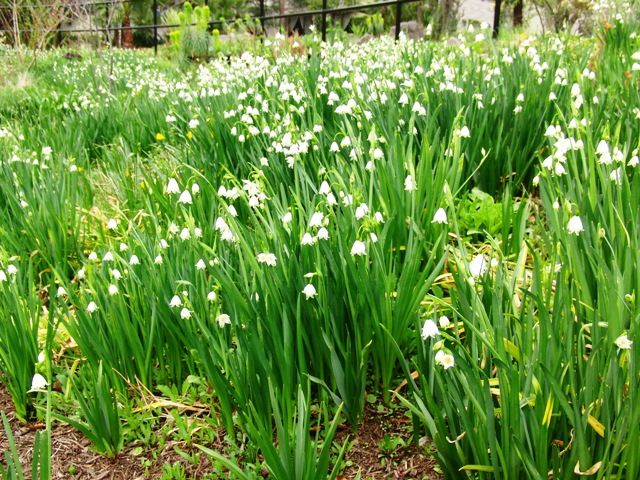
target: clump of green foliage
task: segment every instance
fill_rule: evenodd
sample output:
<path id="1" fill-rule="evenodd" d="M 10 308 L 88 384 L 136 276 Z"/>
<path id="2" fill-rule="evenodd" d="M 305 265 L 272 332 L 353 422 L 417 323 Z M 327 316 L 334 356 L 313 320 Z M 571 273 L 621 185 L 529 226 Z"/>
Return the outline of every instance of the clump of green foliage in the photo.
<path id="1" fill-rule="evenodd" d="M 205 61 L 209 58 L 212 39 L 208 29 L 209 22 L 211 18 L 211 12 L 209 6 L 197 6 L 194 8 L 190 2 L 186 2 L 183 7 L 183 11 L 179 13 L 180 29 L 170 33 L 170 40 L 178 56 L 181 61 Z"/>
<path id="2" fill-rule="evenodd" d="M 487 232 L 490 236 L 495 236 L 500 232 L 502 225 L 502 204 L 499 202 L 495 202 L 494 198 L 490 195 L 477 188 L 473 188 L 460 202 L 459 207 L 459 218 L 460 230 L 471 236 Z"/>

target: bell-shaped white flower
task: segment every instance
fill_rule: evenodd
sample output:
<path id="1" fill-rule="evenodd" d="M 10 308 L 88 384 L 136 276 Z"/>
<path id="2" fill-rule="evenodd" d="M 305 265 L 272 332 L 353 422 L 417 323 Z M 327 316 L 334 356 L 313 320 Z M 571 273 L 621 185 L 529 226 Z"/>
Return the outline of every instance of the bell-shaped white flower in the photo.
<path id="1" fill-rule="evenodd" d="M 448 222 L 446 211 L 442 208 L 439 208 L 435 213 L 433 218 L 432 223 L 443 224 L 447 224 Z"/>
<path id="2" fill-rule="evenodd" d="M 176 194 L 180 192 L 180 188 L 176 179 L 172 178 L 170 178 L 165 189 L 165 192 L 169 194 Z"/>
<path id="3" fill-rule="evenodd" d="M 216 320 L 220 328 L 222 328 L 226 325 L 230 325 L 231 324 L 231 320 L 229 315 L 224 313 L 220 314 L 216 317 Z"/>
<path id="4" fill-rule="evenodd" d="M 308 299 L 315 297 L 317 294 L 317 292 L 314 286 L 314 285 L 309 283 L 303 288 L 302 292 L 305 296 L 307 300 Z"/>
<path id="5" fill-rule="evenodd" d="M 476 278 L 484 275 L 488 267 L 486 260 L 482 254 L 478 254 L 473 258 L 469 264 L 469 271 L 472 277 Z"/>
<path id="6" fill-rule="evenodd" d="M 179 296 L 178 295 L 174 295 L 171 299 L 169 303 L 169 306 L 172 308 L 176 308 L 182 305 L 182 302 Z"/>
<path id="7" fill-rule="evenodd" d="M 578 216 L 572 216 L 569 220 L 567 225 L 567 229 L 568 233 L 577 236 L 584 231 L 584 227 L 581 218 Z"/>
<path id="8" fill-rule="evenodd" d="M 366 245 L 363 241 L 356 240 L 352 246 L 351 251 L 351 255 L 354 256 L 362 256 L 366 254 Z"/>
<path id="9" fill-rule="evenodd" d="M 191 193 L 187 190 L 184 190 L 181 194 L 178 200 L 178 203 L 191 205 L 192 203 L 192 197 Z"/>
<path id="10" fill-rule="evenodd" d="M 41 374 L 37 373 L 35 373 L 32 379 L 30 391 L 36 392 L 37 391 L 41 391 L 45 390 L 48 384 L 47 380 Z"/>
<path id="11" fill-rule="evenodd" d="M 430 338 L 434 338 L 440 334 L 437 324 L 431 319 L 427 319 L 424 323 L 421 332 L 421 336 L 423 340 Z"/>

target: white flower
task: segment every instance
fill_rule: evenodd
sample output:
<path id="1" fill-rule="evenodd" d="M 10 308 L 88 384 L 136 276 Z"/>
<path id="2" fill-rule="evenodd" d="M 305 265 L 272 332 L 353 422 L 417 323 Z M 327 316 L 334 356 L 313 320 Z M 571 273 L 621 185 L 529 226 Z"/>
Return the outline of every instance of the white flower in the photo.
<path id="1" fill-rule="evenodd" d="M 196 263 L 195 268 L 198 270 L 203 270 L 206 268 L 206 264 L 203 259 L 201 259 Z"/>
<path id="2" fill-rule="evenodd" d="M 610 174 L 610 180 L 618 185 L 621 185 L 622 181 L 622 169 L 623 168 L 619 167 L 617 169 L 613 170 Z"/>
<path id="3" fill-rule="evenodd" d="M 344 206 L 350 206 L 353 202 L 353 195 L 349 194 L 342 196 L 342 202 Z"/>
<path id="4" fill-rule="evenodd" d="M 114 260 L 114 257 L 112 252 L 108 252 L 104 255 L 103 260 L 103 262 L 109 262 Z"/>
<path id="5" fill-rule="evenodd" d="M 330 191 L 330 187 L 327 181 L 323 181 L 320 186 L 319 191 L 319 193 L 323 195 L 327 195 Z"/>
<path id="6" fill-rule="evenodd" d="M 274 253 L 265 252 L 263 253 L 259 253 L 257 256 L 257 262 L 262 263 L 272 267 L 276 266 L 277 259 Z"/>
<path id="7" fill-rule="evenodd" d="M 129 261 L 129 264 L 133 266 L 133 265 L 137 265 L 140 263 L 139 259 L 136 255 L 132 255 Z"/>
<path id="8" fill-rule="evenodd" d="M 436 364 L 442 366 L 445 370 L 451 368 L 455 365 L 455 361 L 453 355 L 447 353 L 440 349 L 435 356 L 435 360 Z"/>
<path id="9" fill-rule="evenodd" d="M 194 183 L 191 188 L 191 191 L 194 195 L 199 193 L 200 189 L 200 187 L 198 183 Z"/>
<path id="10" fill-rule="evenodd" d="M 80 279 L 86 278 L 85 277 L 85 270 L 82 268 L 80 268 L 77 272 L 77 278 Z"/>
<path id="11" fill-rule="evenodd" d="M 377 243 L 378 239 L 376 233 L 372 232 L 370 232 L 370 239 L 372 243 Z"/>
<path id="12" fill-rule="evenodd" d="M 120 280 L 122 276 L 121 272 L 117 269 L 112 269 L 114 270 L 110 270 L 110 274 L 117 280 Z"/>
<path id="13" fill-rule="evenodd" d="M 110 219 L 107 223 L 107 229 L 110 230 L 114 230 L 116 229 L 118 225 L 118 221 L 115 219 Z"/>
<path id="14" fill-rule="evenodd" d="M 567 225 L 567 229 L 569 234 L 578 235 L 582 232 L 584 231 L 584 229 L 582 221 L 580 217 L 578 216 L 572 216 L 569 221 Z"/>
<path id="15" fill-rule="evenodd" d="M 5 270 L 0 270 L 0 282 L 5 282 L 7 281 L 7 277 L 5 272 L 3 271 Z"/>
<path id="16" fill-rule="evenodd" d="M 60 286 L 60 288 L 59 286 L 56 293 L 56 297 L 59 298 L 63 296 L 66 296 L 67 294 L 66 289 L 65 291 L 64 287 Z"/>
<path id="17" fill-rule="evenodd" d="M 13 276 L 17 274 L 17 268 L 15 267 L 16 266 L 11 264 L 9 265 L 8 265 L 6 270 L 7 274 L 11 275 Z"/>
<path id="18" fill-rule="evenodd" d="M 222 217 L 217 217 L 214 223 L 214 228 L 219 231 L 224 231 L 229 229 L 228 225 Z"/>
<path id="19" fill-rule="evenodd" d="M 355 219 L 359 220 L 368 214 L 369 210 L 367 204 L 363 203 L 356 208 L 355 215 Z"/>
<path id="20" fill-rule="evenodd" d="M 315 238 L 308 232 L 304 234 L 301 241 L 301 245 L 313 245 L 315 242 Z"/>
<path id="21" fill-rule="evenodd" d="M 380 223 L 384 223 L 384 219 L 382 213 L 378 211 L 374 213 L 374 218 L 376 222 Z"/>
<path id="22" fill-rule="evenodd" d="M 98 308 L 97 304 L 93 301 L 92 301 L 87 305 L 86 310 L 89 314 L 90 314 L 94 313 Z"/>
<path id="23" fill-rule="evenodd" d="M 440 328 L 442 328 L 444 329 L 449 327 L 451 323 L 449 318 L 445 315 L 444 315 L 439 318 L 439 322 Z"/>
<path id="24" fill-rule="evenodd" d="M 227 207 L 227 211 L 232 217 L 236 217 L 237 215 L 237 211 L 234 205 L 230 205 Z"/>
<path id="25" fill-rule="evenodd" d="M 362 256 L 366 254 L 366 245 L 363 241 L 356 240 L 353 245 L 351 249 L 351 255 L 354 256 Z"/>
<path id="26" fill-rule="evenodd" d="M 325 240 L 329 239 L 329 234 L 328 230 L 324 227 L 323 227 L 319 229 L 317 233 L 317 238 L 321 240 Z"/>
<path id="27" fill-rule="evenodd" d="M 470 136 L 470 131 L 468 127 L 467 126 L 463 126 L 460 130 L 457 131 L 458 136 L 462 138 L 469 138 Z"/>
<path id="28" fill-rule="evenodd" d="M 616 339 L 614 343 L 619 349 L 626 350 L 630 350 L 632 346 L 633 342 L 628 338 L 627 334 L 623 334 Z"/>
<path id="29" fill-rule="evenodd" d="M 317 228 L 322 226 L 322 221 L 323 223 L 324 216 L 322 212 L 314 212 L 311 217 L 309 224 L 309 227 L 315 227 Z"/>
<path id="30" fill-rule="evenodd" d="M 416 184 L 412 176 L 411 175 L 407 175 L 404 182 L 404 187 L 405 191 L 415 191 L 416 189 Z"/>
<path id="31" fill-rule="evenodd" d="M 183 319 L 189 319 L 191 316 L 191 312 L 189 309 L 185 308 L 183 308 L 180 312 L 180 317 Z"/>
<path id="32" fill-rule="evenodd" d="M 46 380 L 41 374 L 37 373 L 32 377 L 31 387 L 30 391 L 41 391 L 45 390 L 48 384 Z"/>
<path id="33" fill-rule="evenodd" d="M 421 332 L 421 336 L 423 340 L 430 338 L 434 338 L 440 334 L 437 324 L 432 320 L 429 319 L 424 322 Z"/>
<path id="34" fill-rule="evenodd" d="M 472 277 L 479 277 L 483 275 L 486 271 L 488 266 L 483 254 L 478 254 L 473 258 L 469 264 L 469 271 Z"/>
<path id="35" fill-rule="evenodd" d="M 184 190 L 181 194 L 178 200 L 178 203 L 185 204 L 192 204 L 192 197 L 191 193 L 187 190 Z"/>
<path id="36" fill-rule="evenodd" d="M 220 328 L 222 328 L 226 325 L 230 325 L 231 323 L 230 316 L 227 314 L 222 313 L 217 316 L 216 320 Z"/>
<path id="37" fill-rule="evenodd" d="M 221 238 L 223 241 L 230 242 L 234 242 L 236 241 L 236 237 L 230 229 L 226 229 L 221 232 Z"/>
<path id="38" fill-rule="evenodd" d="M 194 129 L 198 127 L 199 125 L 199 121 L 196 119 L 191 119 L 188 124 L 188 125 L 190 129 Z"/>
<path id="39" fill-rule="evenodd" d="M 180 192 L 180 189 L 178 183 L 174 178 L 170 178 L 165 189 L 165 192 L 169 194 L 176 194 Z"/>
<path id="40" fill-rule="evenodd" d="M 116 295 L 118 292 L 118 288 L 116 285 L 112 284 L 110 286 L 109 284 L 108 291 L 109 295 L 112 296 Z"/>
<path id="41" fill-rule="evenodd" d="M 281 219 L 281 220 L 285 225 L 291 222 L 292 220 L 292 213 L 290 212 L 286 212 Z"/>
<path id="42" fill-rule="evenodd" d="M 207 300 L 210 302 L 212 302 L 216 301 L 217 297 L 217 295 L 215 291 L 210 291 L 207 296 Z"/>
<path id="43" fill-rule="evenodd" d="M 448 223 L 446 211 L 442 208 L 439 208 L 434 215 L 432 222 L 433 223 L 443 224 L 447 224 Z"/>
<path id="44" fill-rule="evenodd" d="M 189 229 L 185 227 L 181 230 L 180 235 L 181 240 L 185 241 L 189 239 L 190 237 L 190 233 Z"/>
<path id="45" fill-rule="evenodd" d="M 169 305 L 171 308 L 175 308 L 181 306 L 182 304 L 182 302 L 179 296 L 178 295 L 174 295 L 171 299 L 169 303 Z"/>
<path id="46" fill-rule="evenodd" d="M 410 102 L 406 93 L 403 93 L 400 98 L 398 103 L 402 105 L 406 105 Z"/>
<path id="47" fill-rule="evenodd" d="M 313 284 L 308 284 L 303 288 L 302 292 L 305 296 L 307 300 L 314 297 L 318 294 Z"/>
<path id="48" fill-rule="evenodd" d="M 126 243 L 120 243 L 119 250 L 122 252 L 127 251 L 129 247 L 128 246 Z"/>
<path id="49" fill-rule="evenodd" d="M 161 255 L 157 255 L 154 260 L 154 264 L 158 265 L 162 265 L 163 263 L 163 259 Z"/>

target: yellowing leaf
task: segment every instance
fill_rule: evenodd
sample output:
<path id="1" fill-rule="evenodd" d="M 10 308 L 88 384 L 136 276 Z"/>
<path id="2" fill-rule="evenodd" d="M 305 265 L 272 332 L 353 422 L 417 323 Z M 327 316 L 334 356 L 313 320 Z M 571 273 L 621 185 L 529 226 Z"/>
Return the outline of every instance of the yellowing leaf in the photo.
<path id="1" fill-rule="evenodd" d="M 605 426 L 601 423 L 594 417 L 590 414 L 588 417 L 588 422 L 589 424 L 594 430 L 597 434 L 604 438 L 605 430 Z"/>
<path id="2" fill-rule="evenodd" d="M 518 348 L 514 343 L 509 340 L 505 338 L 504 337 L 503 341 L 505 349 L 516 361 L 520 361 L 520 353 Z"/>
<path id="3" fill-rule="evenodd" d="M 580 471 L 580 462 L 578 461 L 574 469 L 574 473 L 581 476 L 587 476 L 594 475 L 598 471 L 602 464 L 602 460 L 596 463 L 588 469 L 584 471 Z"/>
<path id="4" fill-rule="evenodd" d="M 494 468 L 492 466 L 468 464 L 460 468 L 460 471 L 478 471 L 482 472 L 493 473 L 494 472 Z"/>
<path id="5" fill-rule="evenodd" d="M 553 399 L 550 394 L 547 402 L 543 419 L 542 424 L 544 426 L 549 427 L 553 412 Z"/>
<path id="6" fill-rule="evenodd" d="M 396 397 L 399 393 L 408 383 L 406 379 L 401 382 L 397 388 L 393 391 L 394 397 Z M 411 378 L 414 380 L 418 378 L 419 376 L 419 371 L 415 371 L 411 373 Z"/>

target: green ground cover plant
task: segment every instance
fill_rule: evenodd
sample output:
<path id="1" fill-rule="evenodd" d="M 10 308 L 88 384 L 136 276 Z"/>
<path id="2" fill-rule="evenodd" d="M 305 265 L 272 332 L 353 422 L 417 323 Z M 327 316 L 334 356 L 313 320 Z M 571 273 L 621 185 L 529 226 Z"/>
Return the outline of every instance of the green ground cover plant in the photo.
<path id="1" fill-rule="evenodd" d="M 87 435 L 98 452 L 114 457 L 129 443 L 150 447 L 164 441 L 153 436 L 155 408 L 172 407 L 172 427 L 193 448 L 182 457 L 205 455 L 223 475 L 256 479 L 261 471 L 277 479 L 336 478 L 342 471 L 350 437 L 364 420 L 369 397 L 382 409 L 406 409 L 411 418 L 414 439 L 431 438 L 441 473 L 447 478 L 637 478 L 640 474 L 639 328 L 640 248 L 640 45 L 634 24 L 617 21 L 600 28 L 594 38 L 550 34 L 491 43 L 489 31 L 463 31 L 456 42 L 432 42 L 380 37 L 360 45 L 307 38 L 304 49 L 277 38 L 258 53 L 177 66 L 144 52 L 118 51 L 72 58 L 54 50 L 41 58 L 19 95 L 0 94 L 0 374 L 20 420 L 47 419 L 47 431 L 37 439 L 40 478 L 46 478 L 51 419 L 67 422 Z M 6 478 L 24 478 L 14 450 L 1 467 Z M 224 437 L 227 451 L 207 445 L 214 430 Z M 181 465 L 166 465 L 164 476 L 182 478 Z M 189 405 L 201 415 L 194 420 L 181 415 Z M 105 72 L 104 61 L 113 62 L 113 76 Z M 150 404 L 149 395 L 165 400 Z"/>

